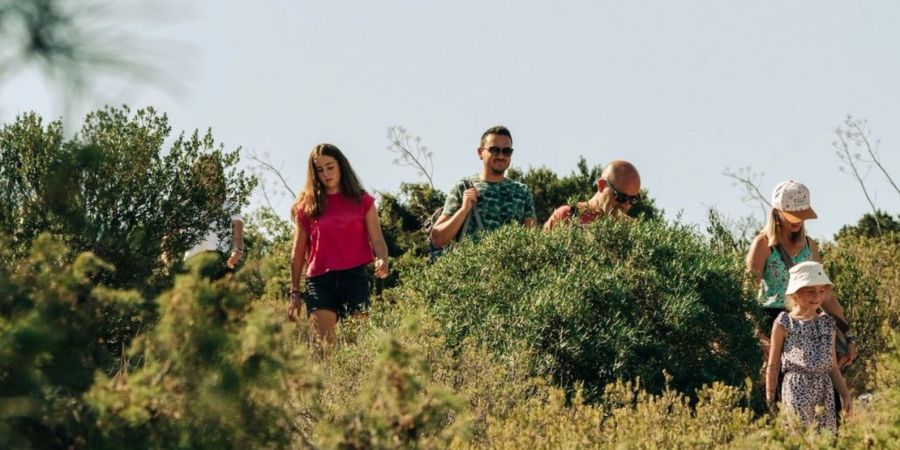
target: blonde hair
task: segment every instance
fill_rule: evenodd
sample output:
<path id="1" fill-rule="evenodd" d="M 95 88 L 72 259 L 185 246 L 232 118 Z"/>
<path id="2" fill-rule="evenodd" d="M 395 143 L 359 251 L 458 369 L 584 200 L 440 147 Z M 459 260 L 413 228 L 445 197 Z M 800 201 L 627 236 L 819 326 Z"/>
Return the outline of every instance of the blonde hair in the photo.
<path id="1" fill-rule="evenodd" d="M 789 311 L 794 309 L 794 308 L 797 304 L 797 297 L 796 299 L 797 294 L 795 293 L 791 293 L 793 294 L 786 294 L 785 297 L 785 309 Z"/>
<path id="2" fill-rule="evenodd" d="M 779 219 L 778 211 L 775 207 L 771 209 L 764 227 L 760 233 L 765 235 L 768 243 L 768 247 L 772 248 L 779 245 L 779 230 L 781 226 L 781 219 Z M 799 233 L 799 240 L 803 241 L 806 237 L 805 230 L 805 222 L 801 227 Z"/>

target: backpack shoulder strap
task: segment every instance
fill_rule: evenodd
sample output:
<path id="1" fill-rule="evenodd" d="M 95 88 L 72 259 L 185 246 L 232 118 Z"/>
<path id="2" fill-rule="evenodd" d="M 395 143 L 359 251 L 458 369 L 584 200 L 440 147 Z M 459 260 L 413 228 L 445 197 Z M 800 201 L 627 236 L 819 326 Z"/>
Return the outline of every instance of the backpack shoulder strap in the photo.
<path id="1" fill-rule="evenodd" d="M 578 208 L 577 202 L 573 204 L 569 205 L 570 209 L 569 214 L 569 218 L 571 219 L 575 219 L 579 217 L 580 215 L 580 211 Z"/>
<path id="2" fill-rule="evenodd" d="M 483 221 L 477 206 L 477 203 L 473 208 L 470 217 L 474 217 L 478 231 L 484 229 Z M 464 187 L 466 190 L 474 187 L 474 185 L 468 178 L 463 180 Z M 469 222 L 468 217 L 465 225 L 462 235 L 464 235 L 468 228 Z"/>
<path id="3" fill-rule="evenodd" d="M 780 243 L 776 247 L 783 262 L 784 262 L 786 270 L 790 270 L 794 264 L 788 253 Z"/>

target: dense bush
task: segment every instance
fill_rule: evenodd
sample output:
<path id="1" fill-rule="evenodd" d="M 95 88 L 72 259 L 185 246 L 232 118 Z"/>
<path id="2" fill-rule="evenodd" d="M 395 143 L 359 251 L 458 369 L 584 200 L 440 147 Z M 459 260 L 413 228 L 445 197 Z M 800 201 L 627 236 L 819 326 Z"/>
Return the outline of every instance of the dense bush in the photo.
<path id="1" fill-rule="evenodd" d="M 93 384 L 95 372 L 115 369 L 119 364 L 109 350 L 111 329 L 119 326 L 136 334 L 142 321 L 137 307 L 144 302 L 135 292 L 114 290 L 99 285 L 91 280 L 112 268 L 91 254 L 82 254 L 70 262 L 67 249 L 46 234 L 35 240 L 30 255 L 12 265 L 0 265 L 0 448 L 52 448 L 83 447 L 91 435 L 92 412 L 81 402 L 81 397 Z M 114 342 L 112 348 L 119 348 L 124 343 Z"/>
<path id="2" fill-rule="evenodd" d="M 401 341 L 397 336 L 384 335 L 378 339 L 377 357 L 371 371 L 366 371 L 366 381 L 361 384 L 358 396 L 345 402 L 335 402 L 334 398 L 323 397 L 322 400 L 333 408 L 332 419 L 325 418 L 320 424 L 320 440 L 324 448 L 361 449 L 415 448 L 430 449 L 446 448 L 451 442 L 464 442 L 467 438 L 468 419 L 463 412 L 466 406 L 449 389 L 433 384 L 430 372 L 418 347 L 414 343 Z"/>
<path id="3" fill-rule="evenodd" d="M 290 283 L 290 260 L 293 236 L 293 224 L 283 219 L 274 211 L 268 208 L 263 208 L 245 217 L 244 235 L 245 249 L 238 276 L 247 286 L 248 294 L 257 299 L 283 303 L 287 299 Z"/>
<path id="4" fill-rule="evenodd" d="M 210 132 L 203 135 L 196 131 L 191 135 L 180 134 L 169 144 L 171 129 L 166 115 L 149 108 L 132 113 L 129 109 L 108 107 L 88 114 L 79 133 L 72 139 L 64 139 L 61 123 L 57 121 L 44 125 L 42 118 L 34 113 L 25 114 L 0 129 L 0 233 L 8 237 L 12 258 L 26 254 L 33 240 L 43 232 L 51 232 L 64 242 L 74 254 L 91 251 L 115 267 L 117 271 L 103 274 L 106 283 L 116 286 L 146 288 L 165 278 L 165 262 L 162 254 L 175 261 L 204 237 L 213 222 L 227 228 L 229 215 L 246 201 L 256 181 L 236 168 L 239 157 L 238 150 L 228 151 L 215 142 Z M 207 167 L 195 164 L 201 155 L 216 163 Z"/>
<path id="5" fill-rule="evenodd" d="M 859 340 L 859 367 L 851 372 L 852 378 L 860 378 L 853 385 L 862 387 L 867 379 L 878 354 L 884 351 L 893 331 L 900 328 L 900 233 L 891 233 L 881 237 L 855 237 L 847 236 L 839 242 L 823 247 L 823 258 L 827 271 L 835 285 L 835 292 Z"/>
<path id="6" fill-rule="evenodd" d="M 295 442 L 310 445 L 311 434 L 301 425 L 300 418 L 315 412 L 308 401 L 319 387 L 305 347 L 288 345 L 291 331 L 282 315 L 272 309 L 256 306 L 242 285 L 231 276 L 212 282 L 200 276 L 202 266 L 214 263 L 215 257 L 192 258 L 191 273 L 179 276 L 173 289 L 159 298 L 160 322 L 133 343 L 130 356 L 138 367 L 109 376 L 99 375 L 85 400 L 97 414 L 98 441 L 110 448 L 206 448 L 211 449 L 284 448 Z"/>
<path id="7" fill-rule="evenodd" d="M 736 386 L 758 373 L 762 355 L 753 334 L 751 316 L 757 311 L 751 295 L 742 290 L 745 275 L 740 258 L 711 251 L 702 237 L 687 228 L 650 221 L 630 223 L 599 222 L 588 228 L 564 227 L 550 234 L 509 226 L 476 242 L 464 243 L 404 285 L 401 295 L 413 303 L 424 304 L 443 327 L 450 347 L 457 347 L 468 337 L 482 343 L 500 359 L 526 354 L 534 374 L 548 376 L 566 387 L 582 382 L 589 398 L 595 398 L 606 384 L 616 380 L 640 377 L 647 388 L 658 393 L 665 385 L 663 370 L 672 374 L 674 388 L 689 392 L 715 380 Z"/>

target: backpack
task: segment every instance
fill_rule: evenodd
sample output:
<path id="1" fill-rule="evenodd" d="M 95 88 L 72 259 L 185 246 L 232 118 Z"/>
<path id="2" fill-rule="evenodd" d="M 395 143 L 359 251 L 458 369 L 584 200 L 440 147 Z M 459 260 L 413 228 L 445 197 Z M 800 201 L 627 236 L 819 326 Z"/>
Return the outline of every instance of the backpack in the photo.
<path id="1" fill-rule="evenodd" d="M 440 248 L 435 245 L 431 238 L 431 233 L 434 226 L 443 213 L 444 208 L 439 206 L 423 224 L 429 251 L 429 262 L 433 262 L 442 254 L 445 247 Z M 484 229 L 482 218 L 476 206 L 475 205 L 467 216 L 465 222 L 452 241 L 457 241 L 468 232 L 473 216 L 479 231 Z M 464 191 L 474 187 L 470 180 L 464 178 L 463 183 L 463 187 L 460 191 L 461 199 Z"/>

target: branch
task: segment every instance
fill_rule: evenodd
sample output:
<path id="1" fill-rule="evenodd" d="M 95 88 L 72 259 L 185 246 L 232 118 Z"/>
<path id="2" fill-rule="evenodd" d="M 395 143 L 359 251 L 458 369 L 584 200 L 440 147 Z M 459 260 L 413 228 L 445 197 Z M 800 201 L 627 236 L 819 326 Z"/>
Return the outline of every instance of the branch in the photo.
<path id="1" fill-rule="evenodd" d="M 835 132 L 841 144 L 834 142 L 833 145 L 837 150 L 837 155 L 839 159 L 849 166 L 852 172 L 850 175 L 854 177 L 860 185 L 865 197 L 871 208 L 879 236 L 883 235 L 882 234 L 880 223 L 878 218 L 877 209 L 865 186 L 864 181 L 858 170 L 854 157 L 850 152 L 850 145 L 847 141 L 847 137 L 852 139 L 851 133 L 837 128 Z"/>
<path id="2" fill-rule="evenodd" d="M 264 183 L 261 183 L 260 186 L 261 191 L 264 198 L 269 208 L 273 211 L 277 211 L 273 206 L 269 197 L 266 187 Z"/>
<path id="3" fill-rule="evenodd" d="M 293 189 L 289 185 L 285 178 L 281 173 L 279 169 L 274 166 L 267 158 L 263 159 L 259 157 L 253 152 L 249 152 L 248 155 L 251 160 L 255 161 L 259 164 L 259 168 L 275 175 L 280 180 L 283 187 L 290 193 L 291 197 L 297 196 Z"/>
<path id="4" fill-rule="evenodd" d="M 427 147 L 422 145 L 420 135 L 414 138 L 407 133 L 407 130 L 399 126 L 393 126 L 388 128 L 388 138 L 391 144 L 387 147 L 389 151 L 400 154 L 400 157 L 394 160 L 394 164 L 401 166 L 413 167 L 422 175 L 426 178 L 431 188 L 434 189 L 433 176 L 433 167 L 432 154 Z M 415 144 L 415 155 L 411 149 L 413 140 Z"/>
<path id="5" fill-rule="evenodd" d="M 758 187 L 758 182 L 763 178 L 763 173 L 752 173 L 750 167 L 744 167 L 735 172 L 726 167 L 723 173 L 723 175 L 734 180 L 733 185 L 742 187 L 746 196 L 742 197 L 745 202 L 757 202 L 763 211 L 764 215 L 768 214 L 768 209 L 771 208 L 771 204 L 762 193 Z"/>
<path id="6" fill-rule="evenodd" d="M 881 171 L 895 190 L 900 194 L 900 189 L 889 174 L 882 164 L 876 149 L 872 145 L 868 138 L 869 131 L 866 129 L 867 121 L 854 119 L 852 116 L 848 116 L 845 122 L 848 127 L 852 130 L 855 130 L 856 143 L 861 146 L 864 147 L 871 158 L 870 162 L 876 165 Z"/>

